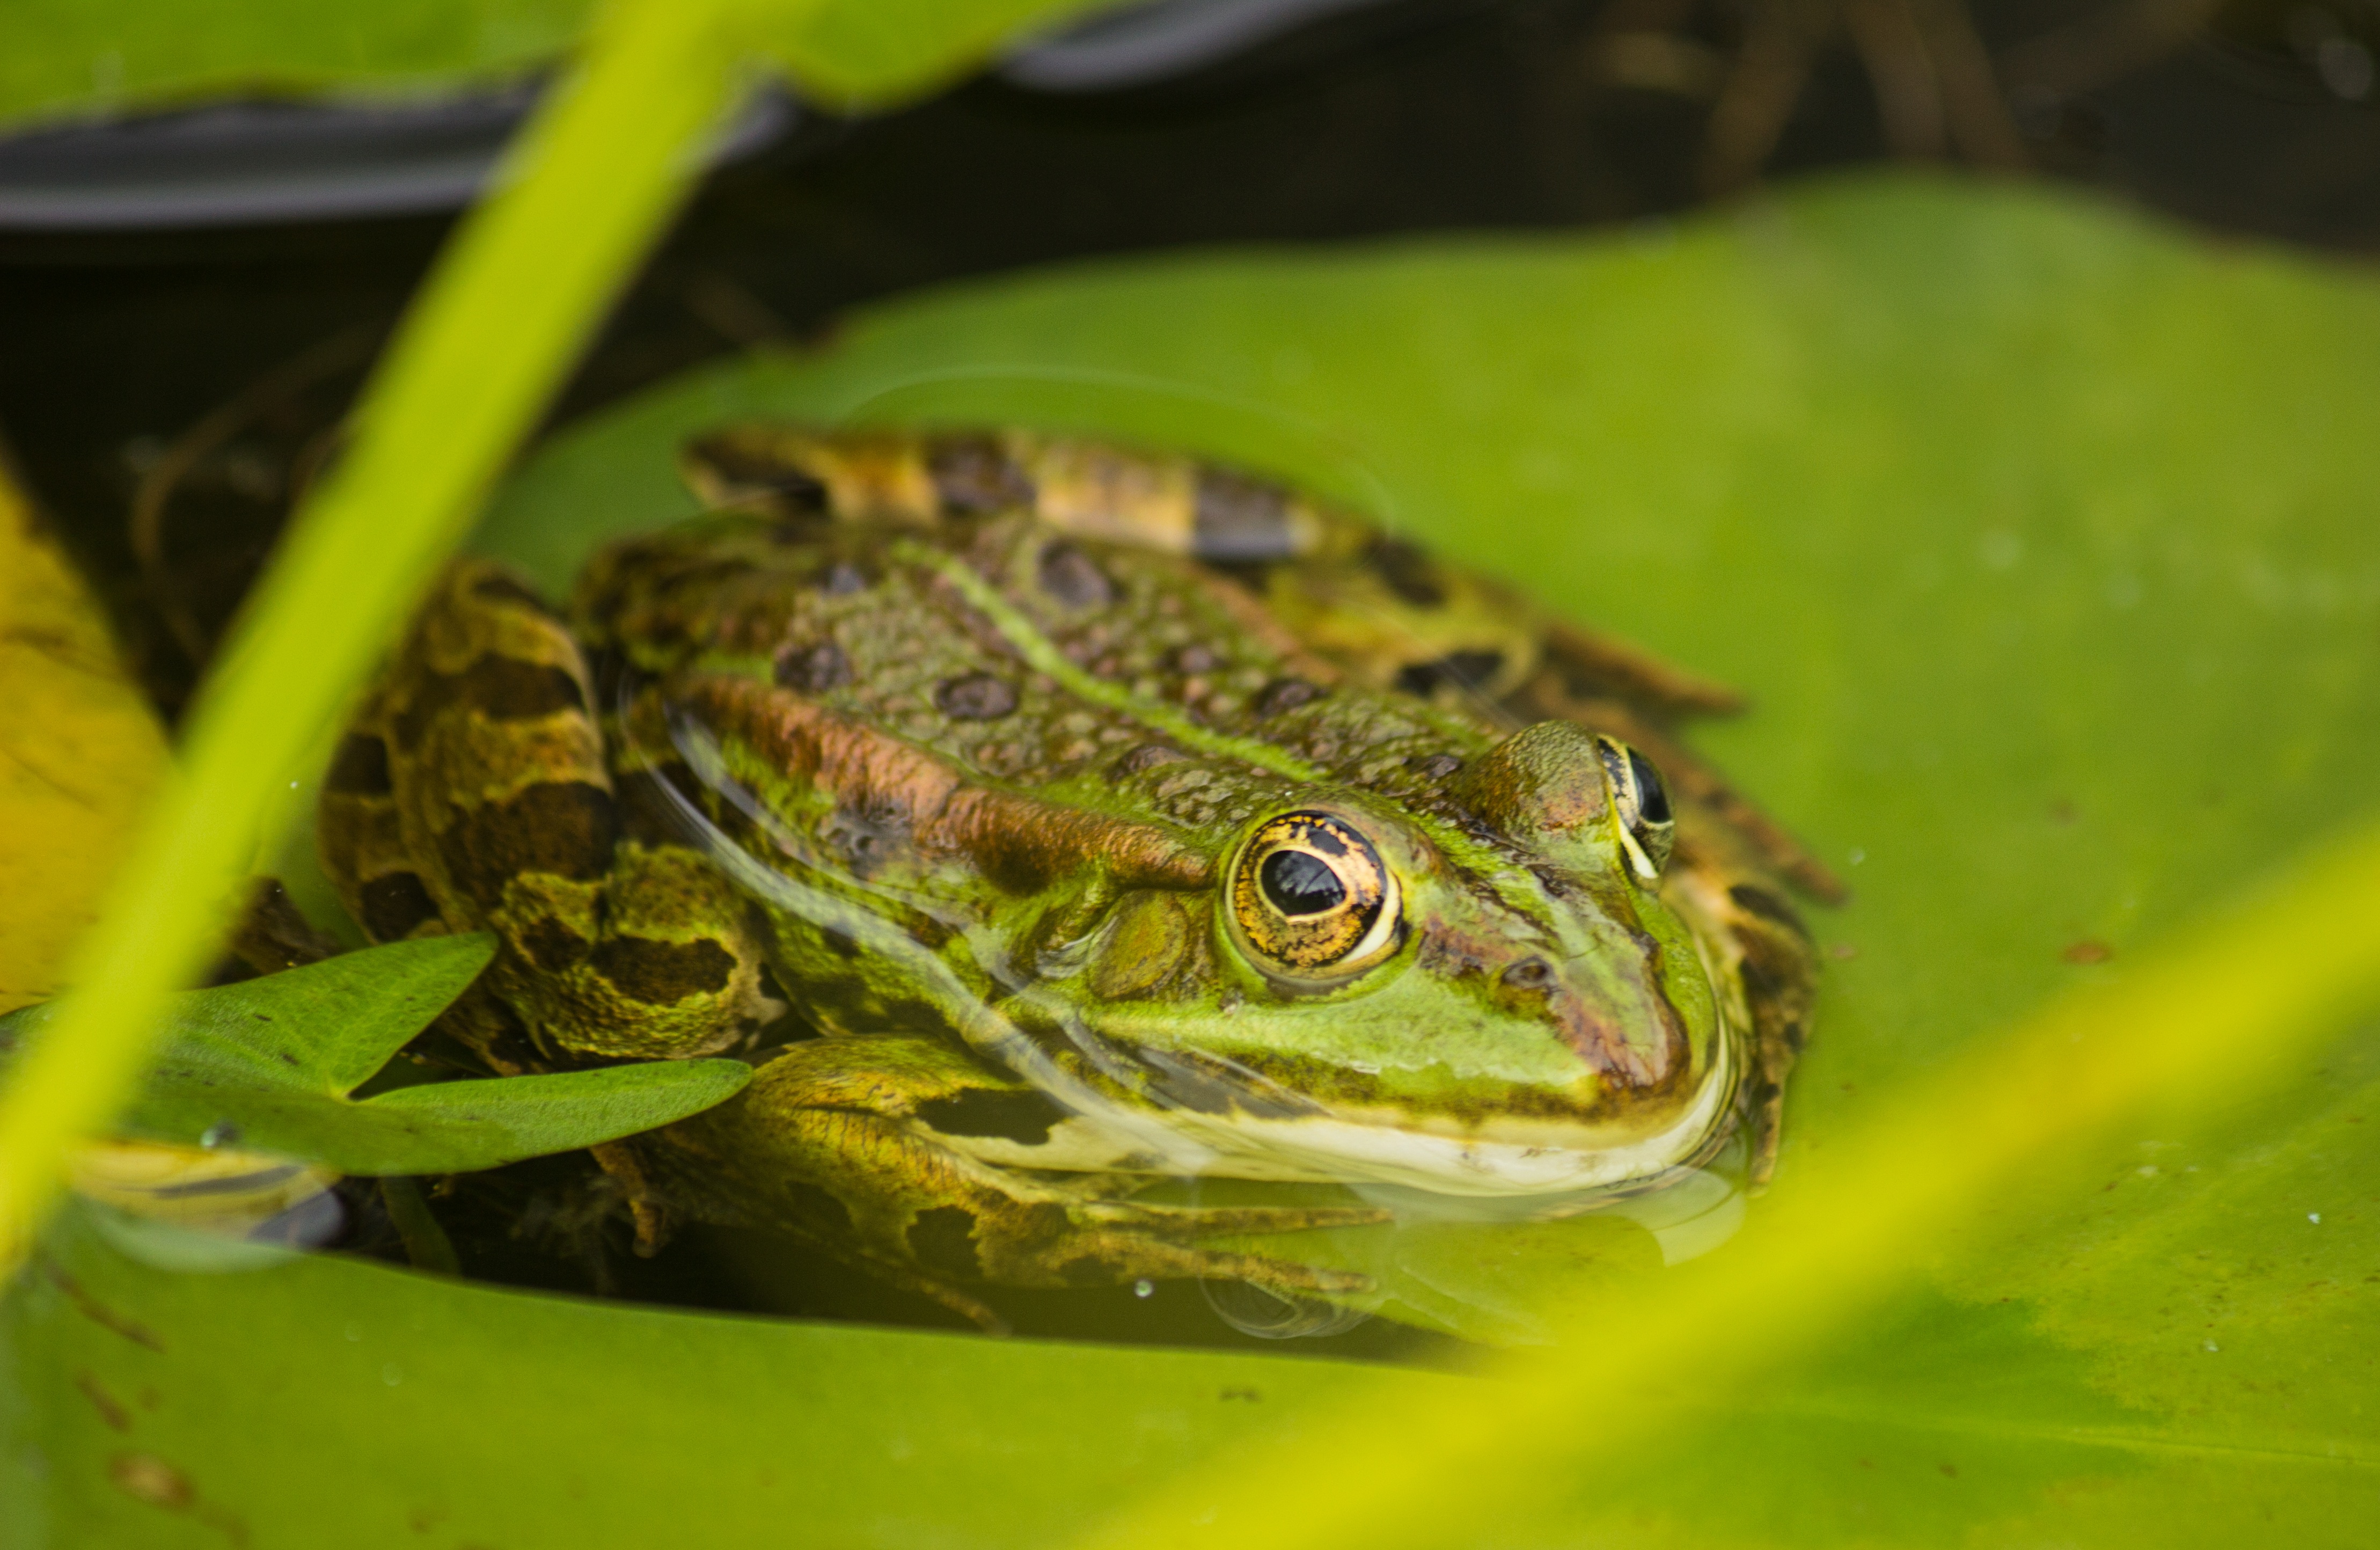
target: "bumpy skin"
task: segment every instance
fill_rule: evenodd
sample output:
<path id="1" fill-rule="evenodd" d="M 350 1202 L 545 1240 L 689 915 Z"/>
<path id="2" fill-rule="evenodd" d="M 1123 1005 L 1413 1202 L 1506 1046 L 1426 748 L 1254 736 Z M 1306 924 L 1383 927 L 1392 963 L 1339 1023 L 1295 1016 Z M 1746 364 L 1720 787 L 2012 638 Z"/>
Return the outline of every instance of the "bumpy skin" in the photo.
<path id="1" fill-rule="evenodd" d="M 1342 1117 L 1427 1135 L 1444 1147 L 1582 1136 L 1636 1145 L 1727 1081 L 1736 1119 L 1706 1126 L 1645 1185 L 1701 1160 L 1737 1122 L 1754 1127 L 1756 1181 L 1772 1164 L 1781 1084 L 1807 1025 L 1815 960 L 1779 879 L 1832 897 L 1834 880 L 1673 740 L 1675 718 L 1733 708 L 1732 697 L 1283 490 L 1192 462 L 1032 435 L 832 436 L 754 425 L 689 446 L 688 476 L 726 514 L 612 548 L 589 568 L 566 627 L 501 570 L 468 564 L 449 577 L 343 749 L 322 811 L 324 860 L 375 937 L 492 927 L 505 945 L 466 1032 L 499 1068 L 744 1048 L 793 1001 L 823 1037 L 771 1048 L 742 1098 L 604 1158 L 653 1207 L 782 1227 L 982 1316 L 963 1282 L 1056 1285 L 1200 1274 L 1327 1295 L 1349 1277 L 1196 1246 L 1198 1237 L 1370 1219 L 1372 1212 L 1172 1212 L 1119 1199 L 1188 1137 L 1210 1171 L 1258 1178 L 1337 1178 L 1330 1159 L 1297 1151 L 1301 1125 Z M 1319 968 L 1254 888 L 1256 848 L 1314 827 L 1356 836 L 1394 909 L 1366 948 Z M 1676 825 L 1658 823 L 1616 748 L 1581 727 L 1633 744 L 1667 772 Z"/>

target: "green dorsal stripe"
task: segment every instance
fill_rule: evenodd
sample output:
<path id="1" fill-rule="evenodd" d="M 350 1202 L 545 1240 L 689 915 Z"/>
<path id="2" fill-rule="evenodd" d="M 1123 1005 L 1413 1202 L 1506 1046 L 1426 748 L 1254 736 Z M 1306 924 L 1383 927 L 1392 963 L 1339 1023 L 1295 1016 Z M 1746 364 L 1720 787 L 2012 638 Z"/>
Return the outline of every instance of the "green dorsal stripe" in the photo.
<path id="1" fill-rule="evenodd" d="M 1319 771 L 1267 743 L 1220 733 L 1200 726 L 1172 707 L 1137 696 L 1123 686 L 1097 677 L 1067 659 L 1032 620 L 1003 597 L 991 583 L 953 556 L 911 539 L 900 539 L 891 546 L 895 558 L 932 568 L 959 591 L 968 603 L 983 614 L 1034 670 L 1057 681 L 1067 692 L 1132 717 L 1172 738 L 1184 749 L 1254 764 L 1297 782 L 1311 783 L 1323 779 Z"/>

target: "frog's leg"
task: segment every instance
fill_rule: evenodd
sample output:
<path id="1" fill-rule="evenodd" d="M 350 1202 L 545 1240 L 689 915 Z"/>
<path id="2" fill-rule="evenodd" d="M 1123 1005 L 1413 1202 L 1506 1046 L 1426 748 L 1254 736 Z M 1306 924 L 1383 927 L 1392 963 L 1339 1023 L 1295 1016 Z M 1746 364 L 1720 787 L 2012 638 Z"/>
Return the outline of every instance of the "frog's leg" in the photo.
<path id="1" fill-rule="evenodd" d="M 518 580 L 487 561 L 457 565 L 441 581 L 390 671 L 350 729 L 327 780 L 318 835 L 325 868 L 360 923 L 379 941 L 440 932 L 493 931 L 503 944 L 475 1008 L 467 1008 L 465 1037 L 501 1067 L 555 1062 L 563 1052 L 616 1057 L 690 1056 L 733 1046 L 781 1008 L 762 992 L 761 954 L 744 901 L 703 858 L 631 804 L 617 803 L 591 702 L 589 670 L 568 631 Z M 508 1013 L 526 1026 L 529 1047 L 502 1036 Z"/>
<path id="2" fill-rule="evenodd" d="M 1663 875 L 1662 897 L 1695 926 L 1698 938 L 1715 958 L 1721 994 L 1741 998 L 1732 1014 L 1751 1026 L 1751 1065 L 1738 1089 L 1738 1108 L 1752 1135 L 1748 1185 L 1756 1191 L 1767 1183 L 1777 1161 L 1785 1080 L 1806 1041 L 1817 982 L 1817 947 L 1767 867 L 1739 832 L 1704 810 L 1681 807 L 1676 842 Z"/>
<path id="3" fill-rule="evenodd" d="M 894 1035 L 842 1035 L 798 1043 L 758 1070 L 749 1088 L 725 1105 L 635 1141 L 647 1185 L 667 1207 L 704 1220 L 782 1229 L 990 1324 L 998 1320 L 962 1286 L 1079 1287 L 1189 1276 L 1242 1280 L 1289 1296 L 1324 1297 L 1368 1289 L 1368 1278 L 1268 1257 L 1199 1247 L 1199 1239 L 1382 1222 L 1388 1213 L 1362 1208 L 1208 1209 L 1143 1204 L 1113 1197 L 1112 1179 L 985 1160 L 986 1150 L 1030 1159 L 1030 1141 L 1068 1122 L 1064 1112 L 1037 1091 L 935 1041 Z"/>

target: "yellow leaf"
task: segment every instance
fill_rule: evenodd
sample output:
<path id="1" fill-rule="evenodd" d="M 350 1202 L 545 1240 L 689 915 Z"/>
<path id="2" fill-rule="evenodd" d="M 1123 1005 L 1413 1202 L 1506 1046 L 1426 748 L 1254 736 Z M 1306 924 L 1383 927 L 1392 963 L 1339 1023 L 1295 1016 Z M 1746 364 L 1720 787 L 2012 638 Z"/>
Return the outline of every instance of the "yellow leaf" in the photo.
<path id="1" fill-rule="evenodd" d="M 115 872 L 168 757 L 164 734 L 152 708 L 128 675 L 94 598 L 35 521 L 30 504 L 0 469 L 0 1013 L 56 994 L 61 965 L 71 944 L 97 918 L 99 896 Z"/>

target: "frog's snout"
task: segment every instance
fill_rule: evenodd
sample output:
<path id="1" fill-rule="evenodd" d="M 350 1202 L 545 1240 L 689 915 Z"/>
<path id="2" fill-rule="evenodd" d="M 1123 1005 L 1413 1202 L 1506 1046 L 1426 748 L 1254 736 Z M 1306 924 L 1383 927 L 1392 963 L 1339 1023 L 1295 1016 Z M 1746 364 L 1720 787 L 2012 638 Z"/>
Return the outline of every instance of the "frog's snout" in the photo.
<path id="1" fill-rule="evenodd" d="M 1500 978 L 1507 995 L 1531 998 L 1555 1035 L 1608 1086 L 1631 1093 L 1650 1094 L 1665 1088 L 1690 1065 L 1691 1042 L 1686 1021 L 1670 1003 L 1655 975 L 1642 972 L 1615 975 L 1588 956 L 1560 965 L 1534 955 L 1507 966 Z"/>

